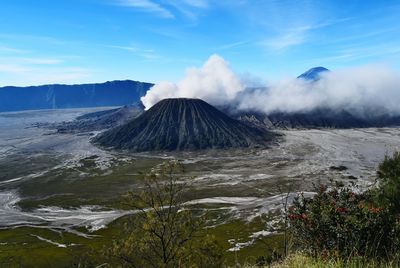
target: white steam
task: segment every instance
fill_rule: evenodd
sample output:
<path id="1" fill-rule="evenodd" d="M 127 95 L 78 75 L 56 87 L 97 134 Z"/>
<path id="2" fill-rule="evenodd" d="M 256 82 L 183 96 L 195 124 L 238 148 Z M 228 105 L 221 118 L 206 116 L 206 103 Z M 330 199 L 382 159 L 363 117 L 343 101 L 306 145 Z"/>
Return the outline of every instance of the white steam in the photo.
<path id="1" fill-rule="evenodd" d="M 321 79 L 317 81 L 308 81 L 301 79 L 289 79 L 281 81 L 270 86 L 266 89 L 261 89 L 246 93 L 242 95 L 238 108 L 240 110 L 256 110 L 268 113 L 277 111 L 284 112 L 297 112 L 308 111 L 317 108 L 330 108 L 336 110 L 345 110 L 360 113 L 371 111 L 387 112 L 392 114 L 396 114 L 400 113 L 400 75 L 386 67 L 380 66 L 368 66 L 331 72 L 325 72 L 321 74 Z"/>
<path id="2" fill-rule="evenodd" d="M 394 114 L 400 114 L 400 74 L 385 66 L 369 66 L 322 73 L 318 81 L 307 81 L 303 79 L 285 79 L 258 89 L 246 89 L 245 83 L 230 69 L 226 61 L 218 55 L 212 55 L 201 68 L 192 68 L 187 71 L 186 77 L 177 84 L 163 82 L 153 86 L 141 100 L 147 109 L 159 101 L 165 98 L 185 97 L 190 98 L 199 98 L 218 106 L 229 106 L 234 109 L 244 111 L 248 110 L 268 113 L 275 112 L 301 112 L 308 111 L 318 108 L 330 108 L 336 110 L 345 110 L 362 115 L 368 112 L 374 112 Z"/>
<path id="3" fill-rule="evenodd" d="M 186 77 L 176 84 L 168 82 L 161 82 L 152 87 L 141 100 L 147 110 L 156 103 L 165 98 L 200 98 L 214 105 L 226 105 L 231 103 L 236 97 L 238 93 L 244 90 L 244 87 L 240 80 L 230 68 L 228 63 L 221 57 L 217 55 L 212 55 L 201 68 L 189 68 L 186 72 Z"/>

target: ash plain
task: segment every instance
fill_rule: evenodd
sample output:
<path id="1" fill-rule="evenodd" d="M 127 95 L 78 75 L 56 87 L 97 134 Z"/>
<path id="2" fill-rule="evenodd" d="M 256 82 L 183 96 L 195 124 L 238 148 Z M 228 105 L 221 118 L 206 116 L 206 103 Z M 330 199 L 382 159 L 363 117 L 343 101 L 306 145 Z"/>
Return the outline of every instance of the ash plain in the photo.
<path id="1" fill-rule="evenodd" d="M 183 178 L 190 188 L 186 201 L 197 208 L 216 211 L 215 225 L 238 219 L 249 222 L 258 216 L 280 211 L 285 193 L 290 192 L 289 202 L 299 191 L 311 195 L 315 184 L 326 183 L 331 179 L 340 180 L 346 183 L 353 182 L 362 187 L 366 187 L 374 183 L 376 168 L 384 156 L 400 149 L 400 128 L 277 130 L 282 136 L 280 141 L 266 149 L 214 150 L 192 152 L 131 154 L 126 152 L 106 151 L 92 145 L 89 139 L 97 133 L 63 134 L 36 125 L 72 120 L 85 113 L 101 110 L 106 108 L 49 110 L 0 113 L 0 229 L 7 229 L 23 227 L 45 228 L 59 232 L 70 232 L 80 236 L 87 237 L 119 218 L 132 212 L 121 209 L 118 204 L 122 194 L 129 190 L 140 191 L 142 174 L 168 159 L 181 159 L 187 172 Z M 259 236 L 272 234 L 263 228 L 250 235 L 248 241 L 232 242 L 231 251 L 239 250 Z M 64 245 L 48 240 L 56 246 Z M 272 223 L 277 219 L 271 218 Z"/>

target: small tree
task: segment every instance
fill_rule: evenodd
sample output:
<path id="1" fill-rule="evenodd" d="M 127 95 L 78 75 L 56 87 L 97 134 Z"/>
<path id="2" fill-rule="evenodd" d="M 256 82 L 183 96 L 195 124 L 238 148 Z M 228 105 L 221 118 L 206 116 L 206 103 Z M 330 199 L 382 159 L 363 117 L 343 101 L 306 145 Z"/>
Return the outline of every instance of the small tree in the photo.
<path id="1" fill-rule="evenodd" d="M 129 191 L 127 198 L 127 205 L 137 213 L 125 224 L 126 238 L 114 242 L 113 246 L 108 252 L 111 257 L 125 267 L 160 267 L 164 268 L 171 267 L 220 267 L 222 263 L 222 250 L 213 237 L 205 234 L 201 217 L 193 215 L 192 211 L 185 207 L 183 196 L 187 185 L 178 179 L 184 170 L 178 161 L 171 161 L 163 164 L 146 176 L 144 189 L 139 195 Z"/>
<path id="2" fill-rule="evenodd" d="M 386 156 L 383 162 L 379 165 L 377 175 L 378 188 L 375 190 L 375 194 L 382 205 L 389 208 L 393 213 L 398 214 L 400 213 L 400 152 L 395 152 L 392 157 Z"/>

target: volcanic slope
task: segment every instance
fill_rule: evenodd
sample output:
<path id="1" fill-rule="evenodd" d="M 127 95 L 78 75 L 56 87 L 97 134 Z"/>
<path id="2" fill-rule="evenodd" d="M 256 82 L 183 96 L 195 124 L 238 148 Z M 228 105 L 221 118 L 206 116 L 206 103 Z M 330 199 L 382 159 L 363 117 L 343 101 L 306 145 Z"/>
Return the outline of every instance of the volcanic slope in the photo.
<path id="1" fill-rule="evenodd" d="M 199 99 L 190 99 L 178 98 L 176 99 L 165 99 L 156 104 L 137 118 L 123 125 L 102 133 L 94 138 L 93 142 L 105 147 L 111 147 L 117 149 L 125 149 L 138 152 L 145 151 L 164 151 L 183 150 L 212 149 L 266 146 L 269 142 L 274 137 L 274 133 L 248 126 L 237 120 L 231 118 L 204 101 Z"/>
<path id="2" fill-rule="evenodd" d="M 127 105 L 122 107 L 114 109 L 102 111 L 95 112 L 83 115 L 70 122 L 64 122 L 56 125 L 55 127 L 59 133 L 75 133 L 95 131 L 109 129 L 123 124 L 135 118 L 143 112 L 142 108 L 137 105 Z"/>

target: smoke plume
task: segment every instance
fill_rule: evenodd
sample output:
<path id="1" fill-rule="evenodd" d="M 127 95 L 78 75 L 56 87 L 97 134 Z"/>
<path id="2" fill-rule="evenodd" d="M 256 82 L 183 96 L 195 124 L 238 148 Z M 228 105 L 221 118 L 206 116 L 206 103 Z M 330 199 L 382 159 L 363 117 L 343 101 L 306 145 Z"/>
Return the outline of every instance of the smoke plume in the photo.
<path id="1" fill-rule="evenodd" d="M 218 106 L 227 106 L 239 111 L 257 111 L 266 113 L 279 112 L 306 112 L 318 108 L 328 108 L 336 110 L 345 110 L 362 115 L 371 111 L 375 112 L 392 114 L 400 114 L 400 74 L 385 66 L 373 65 L 321 73 L 319 80 L 315 81 L 293 78 L 271 83 L 261 88 L 251 89 L 230 69 L 226 61 L 218 55 L 212 55 L 201 68 L 192 68 L 187 71 L 185 78 L 176 84 L 165 82 L 160 83 L 151 88 L 141 100 L 147 109 L 160 100 L 166 98 L 178 97 L 199 98 Z"/>
<path id="2" fill-rule="evenodd" d="M 152 87 L 141 100 L 145 107 L 148 109 L 160 100 L 167 98 L 200 98 L 216 106 L 227 105 L 231 103 L 235 99 L 239 92 L 243 91 L 244 87 L 241 81 L 230 68 L 228 63 L 221 57 L 217 55 L 212 55 L 201 68 L 189 68 L 186 72 L 186 77 L 176 84 L 168 82 L 161 82 Z"/>

